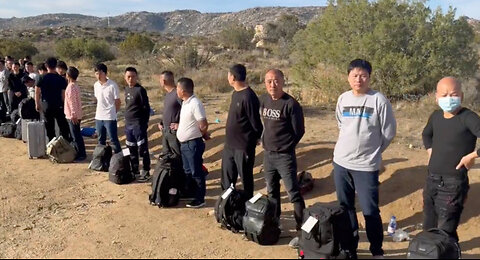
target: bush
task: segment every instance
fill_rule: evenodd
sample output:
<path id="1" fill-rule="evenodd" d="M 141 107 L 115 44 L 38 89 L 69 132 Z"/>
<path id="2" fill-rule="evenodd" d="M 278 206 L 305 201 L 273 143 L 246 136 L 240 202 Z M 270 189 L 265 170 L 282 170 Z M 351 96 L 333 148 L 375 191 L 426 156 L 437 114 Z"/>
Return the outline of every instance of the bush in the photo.
<path id="1" fill-rule="evenodd" d="M 254 46 L 252 42 L 251 42 L 253 38 L 254 34 L 254 29 L 248 29 L 241 25 L 232 24 L 219 33 L 220 40 L 225 47 L 234 49 L 247 50 L 252 49 Z"/>
<path id="2" fill-rule="evenodd" d="M 113 54 L 110 49 L 110 45 L 106 41 L 100 40 L 89 39 L 79 38 L 71 38 L 69 39 L 64 39 L 57 42 L 56 47 L 56 52 L 59 57 L 63 59 L 74 61 L 81 59 L 90 59 L 93 63 L 107 61 L 112 60 L 115 58 Z"/>
<path id="3" fill-rule="evenodd" d="M 38 53 L 38 49 L 29 42 L 25 41 L 17 40 L 3 39 L 1 40 L 0 41 L 0 57 L 4 56 L 9 55 L 16 58 L 21 58 L 27 56 L 33 56 L 37 54 Z"/>
<path id="4" fill-rule="evenodd" d="M 295 45 L 292 57 L 295 62 L 294 77 L 298 86 L 324 86 L 318 71 L 312 73 L 312 69 L 321 66 L 333 67 L 345 72 L 349 62 L 356 58 L 365 58 L 373 64 L 372 87 L 381 91 L 389 97 L 400 97 L 404 94 L 426 94 L 434 89 L 437 81 L 444 76 L 453 76 L 461 78 L 473 76 L 477 70 L 478 52 L 473 48 L 474 34 L 465 18 L 455 19 L 455 11 L 451 9 L 445 14 L 438 10 L 433 12 L 420 1 L 408 1 L 382 0 L 370 2 L 366 0 L 332 0 L 321 17 L 308 25 L 306 29 L 296 34 L 294 39 Z M 338 92 L 326 90 L 325 94 Z"/>
<path id="5" fill-rule="evenodd" d="M 151 39 L 151 38 L 145 35 L 137 34 L 131 34 L 127 36 L 127 37 L 119 46 L 121 53 L 127 57 L 131 57 L 132 58 L 137 56 L 151 53 L 153 51 L 155 44 Z"/>

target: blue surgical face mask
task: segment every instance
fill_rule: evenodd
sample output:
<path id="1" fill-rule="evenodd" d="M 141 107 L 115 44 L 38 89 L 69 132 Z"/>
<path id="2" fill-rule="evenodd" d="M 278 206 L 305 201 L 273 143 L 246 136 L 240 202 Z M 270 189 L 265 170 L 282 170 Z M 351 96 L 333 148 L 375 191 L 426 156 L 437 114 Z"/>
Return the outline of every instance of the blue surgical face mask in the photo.
<path id="1" fill-rule="evenodd" d="M 455 111 L 456 110 L 461 106 L 461 98 L 459 97 L 440 97 L 442 98 L 438 98 L 438 104 L 443 111 L 446 112 L 450 113 Z"/>

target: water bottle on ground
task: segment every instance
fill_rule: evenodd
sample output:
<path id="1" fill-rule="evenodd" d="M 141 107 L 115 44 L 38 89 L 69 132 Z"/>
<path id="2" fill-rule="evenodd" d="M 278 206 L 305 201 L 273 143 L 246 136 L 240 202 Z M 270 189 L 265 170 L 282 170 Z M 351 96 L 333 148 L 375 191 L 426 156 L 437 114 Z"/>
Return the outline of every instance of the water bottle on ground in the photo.
<path id="1" fill-rule="evenodd" d="M 396 218 L 395 216 L 392 216 L 387 229 L 387 234 L 392 237 L 395 232 L 397 227 Z"/>

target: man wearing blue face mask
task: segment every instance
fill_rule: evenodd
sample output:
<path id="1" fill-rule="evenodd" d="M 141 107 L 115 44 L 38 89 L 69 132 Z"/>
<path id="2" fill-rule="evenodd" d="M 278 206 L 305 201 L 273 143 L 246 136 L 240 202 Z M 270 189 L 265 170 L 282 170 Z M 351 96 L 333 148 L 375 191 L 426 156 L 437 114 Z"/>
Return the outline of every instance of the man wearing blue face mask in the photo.
<path id="1" fill-rule="evenodd" d="M 429 156 L 428 175 L 423 193 L 424 201 L 424 221 L 423 226 L 424 230 L 435 228 L 442 229 L 458 241 L 458 235 L 456 231 L 467 195 L 469 188 L 468 171 L 473 165 L 480 152 L 475 150 L 477 137 L 480 137 L 480 117 L 474 112 L 461 106 L 463 95 L 460 82 L 452 77 L 446 77 L 438 82 L 436 96 L 437 102 L 441 109 L 432 113 L 422 134 L 424 144 Z"/>

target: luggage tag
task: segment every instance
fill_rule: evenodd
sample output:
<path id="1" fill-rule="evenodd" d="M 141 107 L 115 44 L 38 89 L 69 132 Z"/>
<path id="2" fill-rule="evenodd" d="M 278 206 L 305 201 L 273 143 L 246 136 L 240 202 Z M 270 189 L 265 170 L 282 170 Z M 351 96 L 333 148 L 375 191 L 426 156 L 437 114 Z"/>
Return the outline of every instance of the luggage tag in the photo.
<path id="1" fill-rule="evenodd" d="M 231 188 L 229 188 L 223 193 L 221 197 L 223 200 L 227 199 L 232 192 L 233 190 L 233 188 L 229 187 Z"/>
<path id="2" fill-rule="evenodd" d="M 263 196 L 261 193 L 258 193 L 248 201 L 251 203 L 254 204 Z"/>
<path id="3" fill-rule="evenodd" d="M 124 149 L 122 150 L 123 156 L 130 156 L 130 152 L 129 148 Z"/>
<path id="4" fill-rule="evenodd" d="M 310 233 L 318 221 L 319 220 L 313 217 L 311 215 L 307 220 L 302 226 L 301 229 L 308 233 Z"/>

